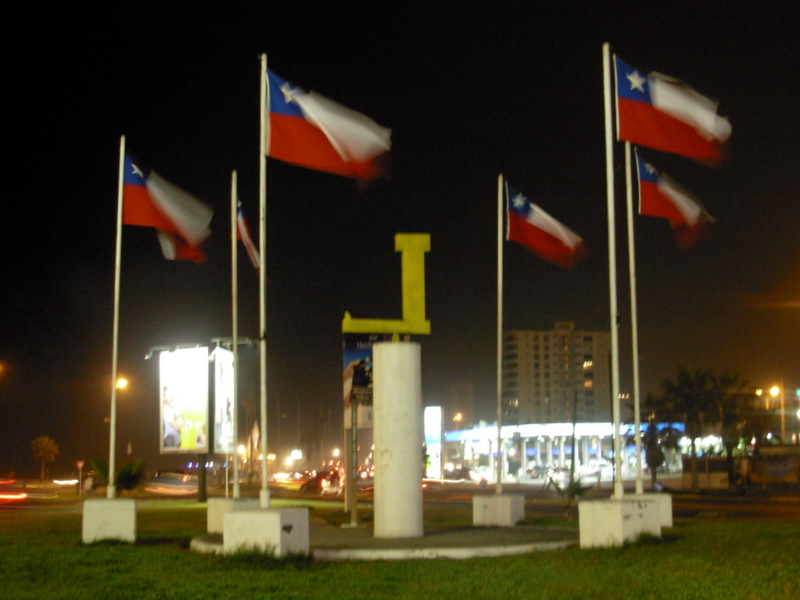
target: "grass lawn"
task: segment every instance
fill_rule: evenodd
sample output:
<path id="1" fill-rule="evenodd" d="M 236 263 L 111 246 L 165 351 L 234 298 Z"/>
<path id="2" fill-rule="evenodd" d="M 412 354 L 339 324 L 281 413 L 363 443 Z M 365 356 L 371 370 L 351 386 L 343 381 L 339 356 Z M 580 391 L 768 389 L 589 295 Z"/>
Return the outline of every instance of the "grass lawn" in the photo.
<path id="1" fill-rule="evenodd" d="M 628 599 L 666 598 L 795 600 L 800 597 L 800 521 L 701 519 L 679 521 L 659 540 L 646 541 L 619 549 L 597 550 L 574 549 L 491 559 L 326 563 L 305 559 L 276 560 L 263 556 L 222 557 L 194 554 L 187 549 L 191 538 L 206 533 L 206 506 L 188 501 L 140 502 L 136 544 L 104 543 L 85 546 L 81 542 L 81 506 L 53 506 L 45 510 L 0 510 L 0 579 L 3 599 L 28 598 L 186 599 L 239 598 L 337 598 L 490 599 L 521 598 Z M 440 507 L 426 510 L 426 517 L 450 522 L 461 508 Z M 347 519 L 325 504 L 311 507 L 312 514 L 334 521 Z M 530 515 L 529 522 L 547 522 Z"/>

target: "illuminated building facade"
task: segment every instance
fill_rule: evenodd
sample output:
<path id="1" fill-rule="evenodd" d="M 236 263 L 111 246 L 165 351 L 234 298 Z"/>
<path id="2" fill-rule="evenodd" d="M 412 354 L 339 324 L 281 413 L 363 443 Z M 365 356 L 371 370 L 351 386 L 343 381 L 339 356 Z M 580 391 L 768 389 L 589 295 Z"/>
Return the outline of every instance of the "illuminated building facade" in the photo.
<path id="1" fill-rule="evenodd" d="M 513 330 L 505 332 L 503 339 L 502 380 L 503 422 L 508 424 L 519 423 L 564 423 L 575 422 L 605 422 L 611 420 L 610 345 L 610 333 L 603 331 L 576 331 L 573 322 L 556 322 L 554 329 L 541 331 Z"/>

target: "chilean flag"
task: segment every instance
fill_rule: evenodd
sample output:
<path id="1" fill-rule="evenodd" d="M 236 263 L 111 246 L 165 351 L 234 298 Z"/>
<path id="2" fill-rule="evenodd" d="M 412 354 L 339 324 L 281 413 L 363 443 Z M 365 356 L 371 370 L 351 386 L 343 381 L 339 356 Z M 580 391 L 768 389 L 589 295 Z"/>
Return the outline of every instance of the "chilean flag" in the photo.
<path id="1" fill-rule="evenodd" d="M 242 241 L 252 265 L 257 271 L 260 267 L 260 254 L 252 239 L 249 228 L 244 216 L 241 201 L 237 205 L 237 239 Z"/>
<path id="2" fill-rule="evenodd" d="M 508 223 L 507 239 L 519 243 L 541 258 L 566 268 L 573 269 L 585 257 L 586 249 L 582 238 L 552 217 L 506 183 Z"/>
<path id="3" fill-rule="evenodd" d="M 700 94 L 680 80 L 654 72 L 648 73 L 634 68 L 615 57 L 617 105 L 617 138 L 621 141 L 626 141 L 660 151 L 678 154 L 707 164 L 719 164 L 722 160 L 722 146 L 731 136 L 732 128 L 727 118 L 718 116 L 716 102 Z"/>
<path id="4" fill-rule="evenodd" d="M 673 229 L 679 246 L 683 249 L 690 247 L 705 233 L 707 226 L 715 221 L 696 198 L 664 173 L 659 173 L 653 166 L 642 159 L 637 151 L 636 155 L 639 186 L 639 211 L 641 215 L 658 217 L 668 219 Z"/>
<path id="5" fill-rule="evenodd" d="M 165 258 L 201 262 L 206 258 L 198 246 L 211 234 L 209 226 L 213 213 L 212 209 L 146 167 L 127 154 L 124 161 L 123 188 L 123 224 L 156 228 Z"/>
<path id="6" fill-rule="evenodd" d="M 285 162 L 312 169 L 360 179 L 373 179 L 384 175 L 380 158 L 391 150 L 391 130 L 383 127 L 364 115 L 341 105 L 318 94 L 301 90 L 268 70 L 267 75 L 269 87 L 269 131 L 267 135 L 267 155 Z"/>

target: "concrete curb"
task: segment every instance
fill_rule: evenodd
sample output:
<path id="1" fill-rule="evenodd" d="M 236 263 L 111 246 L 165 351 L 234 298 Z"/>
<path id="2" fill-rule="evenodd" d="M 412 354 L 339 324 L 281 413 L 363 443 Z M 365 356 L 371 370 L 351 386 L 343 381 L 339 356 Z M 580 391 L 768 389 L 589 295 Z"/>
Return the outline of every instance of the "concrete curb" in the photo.
<path id="1" fill-rule="evenodd" d="M 371 561 L 380 560 L 456 559 L 461 560 L 466 559 L 518 555 L 541 551 L 563 550 L 578 545 L 578 541 L 559 541 L 557 542 L 543 542 L 502 546 L 462 547 L 421 548 L 363 549 L 332 549 L 326 548 L 312 549 L 312 553 L 315 559 L 332 562 L 351 560 Z"/>
<path id="2" fill-rule="evenodd" d="M 354 560 L 365 561 L 388 560 L 454 559 L 461 560 L 467 559 L 518 555 L 543 551 L 562 550 L 579 545 L 577 540 L 524 543 L 517 544 L 464 547 L 400 548 L 311 548 L 311 555 L 317 560 L 332 562 Z M 221 535 L 216 534 L 192 539 L 189 547 L 192 552 L 223 555 L 223 541 Z"/>

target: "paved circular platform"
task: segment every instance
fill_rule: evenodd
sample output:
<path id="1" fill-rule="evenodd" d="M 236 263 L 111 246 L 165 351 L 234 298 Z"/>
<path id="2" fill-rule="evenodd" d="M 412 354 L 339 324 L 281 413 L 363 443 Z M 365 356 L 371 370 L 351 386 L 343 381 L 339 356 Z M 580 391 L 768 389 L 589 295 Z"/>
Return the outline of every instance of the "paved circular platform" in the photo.
<path id="1" fill-rule="evenodd" d="M 362 560 L 398 560 L 443 558 L 460 559 L 514 555 L 534 552 L 559 550 L 578 545 L 578 534 L 576 530 L 541 528 L 522 526 L 508 528 L 502 527 L 467 527 L 438 529 L 418 538 L 401 538 L 379 539 L 374 537 L 372 526 L 354 527 L 342 527 L 312 522 L 310 529 L 310 541 L 311 553 L 315 559 L 327 561 Z M 200 537 L 193 539 L 190 547 L 194 552 L 223 554 L 223 539 L 221 534 Z"/>

